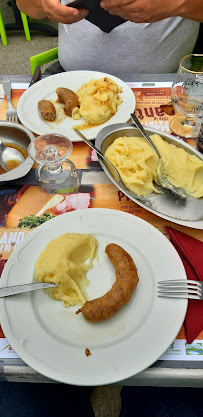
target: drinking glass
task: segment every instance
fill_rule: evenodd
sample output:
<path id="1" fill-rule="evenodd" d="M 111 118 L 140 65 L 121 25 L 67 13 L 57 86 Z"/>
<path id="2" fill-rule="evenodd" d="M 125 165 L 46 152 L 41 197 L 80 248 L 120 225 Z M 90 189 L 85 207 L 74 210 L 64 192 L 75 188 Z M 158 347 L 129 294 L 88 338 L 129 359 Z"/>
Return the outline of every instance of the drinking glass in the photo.
<path id="1" fill-rule="evenodd" d="M 203 54 L 191 54 L 182 58 L 180 62 L 178 71 L 175 80 L 172 85 L 171 92 L 171 98 L 174 108 L 184 116 L 179 116 L 173 119 L 170 124 L 171 130 L 177 135 L 186 138 L 194 138 L 198 137 L 201 122 L 201 118 L 203 115 Z"/>
<path id="2" fill-rule="evenodd" d="M 33 160 L 39 164 L 36 169 L 36 176 L 38 183 L 40 189 L 46 193 L 54 194 L 55 193 L 61 193 L 66 194 L 75 193 L 78 191 L 79 183 L 75 166 L 72 161 L 68 158 L 73 148 L 72 142 L 67 137 L 57 134 L 46 134 L 37 137 L 34 141 L 31 142 L 28 148 L 28 154 Z"/>

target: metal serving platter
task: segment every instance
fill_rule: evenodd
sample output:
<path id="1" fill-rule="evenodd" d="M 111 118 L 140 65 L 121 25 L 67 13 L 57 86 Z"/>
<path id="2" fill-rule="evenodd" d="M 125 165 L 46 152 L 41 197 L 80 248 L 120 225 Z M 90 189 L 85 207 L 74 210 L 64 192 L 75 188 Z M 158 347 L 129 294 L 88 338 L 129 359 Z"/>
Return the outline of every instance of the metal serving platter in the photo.
<path id="1" fill-rule="evenodd" d="M 18 123 L 4 121 L 0 121 L 0 136 L 4 144 L 8 144 L 19 145 L 26 150 L 31 141 L 32 141 L 36 138 L 31 131 L 22 125 Z M 24 176 L 29 172 L 35 162 L 28 156 L 23 163 L 14 169 L 0 175 L 0 183 L 9 181 L 14 180 L 20 178 Z"/>
<path id="2" fill-rule="evenodd" d="M 169 221 L 192 228 L 199 229 L 203 229 L 203 198 L 198 199 L 188 196 L 185 204 L 175 201 L 173 197 L 164 193 L 159 194 L 151 193 L 148 197 L 149 202 L 142 202 L 135 198 L 120 186 L 111 174 L 101 157 L 99 157 L 99 161 L 103 169 L 109 178 L 116 186 L 119 189 L 134 202 L 155 214 Z M 132 124 L 128 123 L 119 123 L 121 124 L 116 124 L 103 128 L 98 134 L 95 141 L 96 147 L 104 154 L 106 150 L 113 142 L 117 138 L 122 136 L 133 137 L 133 136 L 142 137 L 142 135 L 138 129 Z M 169 134 L 161 132 L 155 129 L 146 127 L 145 128 L 149 135 L 158 134 L 169 143 L 182 148 L 192 155 L 194 155 L 203 161 L 203 156 L 200 152 L 181 140 Z"/>

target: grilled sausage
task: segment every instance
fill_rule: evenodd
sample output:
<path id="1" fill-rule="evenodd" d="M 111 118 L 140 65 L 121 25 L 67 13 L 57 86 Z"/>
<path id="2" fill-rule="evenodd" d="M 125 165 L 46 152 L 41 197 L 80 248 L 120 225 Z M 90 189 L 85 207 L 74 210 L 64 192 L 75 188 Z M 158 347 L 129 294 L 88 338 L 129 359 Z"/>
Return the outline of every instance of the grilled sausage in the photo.
<path id="1" fill-rule="evenodd" d="M 56 117 L 56 111 L 54 106 L 53 103 L 47 100 L 42 100 L 38 102 L 38 106 L 41 116 L 44 120 L 50 121 L 54 121 Z"/>
<path id="2" fill-rule="evenodd" d="M 74 108 L 79 106 L 78 98 L 76 94 L 73 91 L 66 88 L 57 88 L 56 93 L 58 95 L 58 99 L 60 103 L 64 103 L 64 111 L 66 114 L 66 115 L 71 117 L 72 115 L 72 111 Z"/>
<path id="3" fill-rule="evenodd" d="M 76 313 L 77 314 L 81 312 L 86 320 L 92 322 L 96 322 L 108 319 L 112 316 L 124 305 L 129 302 L 134 291 L 137 285 L 139 280 L 136 267 L 130 255 L 121 247 L 112 243 L 107 245 L 105 251 L 115 268 L 116 277 L 116 281 L 113 285 L 110 291 L 109 291 L 103 296 L 99 298 L 86 302 Z"/>

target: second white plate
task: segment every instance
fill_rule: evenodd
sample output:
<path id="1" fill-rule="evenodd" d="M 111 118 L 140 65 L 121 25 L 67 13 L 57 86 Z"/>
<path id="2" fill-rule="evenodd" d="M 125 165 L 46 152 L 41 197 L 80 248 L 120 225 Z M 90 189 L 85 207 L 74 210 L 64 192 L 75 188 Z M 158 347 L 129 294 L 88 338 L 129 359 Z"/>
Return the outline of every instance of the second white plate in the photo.
<path id="1" fill-rule="evenodd" d="M 75 92 L 85 83 L 93 79 L 98 79 L 104 77 L 108 77 L 115 81 L 122 91 L 120 95 L 123 101 L 118 107 L 116 114 L 111 117 L 107 122 L 88 129 L 83 130 L 85 136 L 89 139 L 94 139 L 101 128 L 102 128 L 111 124 L 121 122 L 127 122 L 130 118 L 131 113 L 134 112 L 136 102 L 134 94 L 129 86 L 117 77 L 105 73 L 92 71 L 71 71 L 54 75 L 41 80 L 26 90 L 20 98 L 17 107 L 17 114 L 22 124 L 38 135 L 52 133 L 57 133 L 65 135 L 72 141 L 82 141 L 74 131 L 73 127 L 84 123 L 84 119 L 78 120 L 74 120 L 69 117 L 65 117 L 63 116 L 60 122 L 49 122 L 42 119 L 38 109 L 38 102 L 41 100 L 48 100 L 55 101 L 57 98 L 55 91 L 58 87 L 68 88 Z"/>

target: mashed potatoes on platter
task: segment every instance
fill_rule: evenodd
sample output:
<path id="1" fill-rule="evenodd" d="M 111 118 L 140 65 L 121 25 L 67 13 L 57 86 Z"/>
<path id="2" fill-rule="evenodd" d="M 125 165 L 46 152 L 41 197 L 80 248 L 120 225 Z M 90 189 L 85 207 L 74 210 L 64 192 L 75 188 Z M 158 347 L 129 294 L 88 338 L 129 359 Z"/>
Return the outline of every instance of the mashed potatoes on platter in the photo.
<path id="1" fill-rule="evenodd" d="M 62 300 L 65 307 L 77 304 L 84 304 L 87 299 L 85 288 L 88 284 L 88 280 L 86 274 L 93 265 L 93 260 L 96 256 L 98 244 L 97 239 L 91 235 L 87 234 L 71 233 L 66 233 L 51 241 L 40 255 L 35 265 L 34 275 L 36 280 L 40 282 L 47 282 L 59 284 L 59 286 L 47 289 L 47 291 L 52 299 L 58 300 Z"/>
<path id="2" fill-rule="evenodd" d="M 117 168 L 124 183 L 129 189 L 138 195 L 145 196 L 152 192 L 159 192 L 154 183 L 159 184 L 158 173 L 161 172 L 171 184 L 177 187 L 183 188 L 187 193 L 194 197 L 199 198 L 203 197 L 203 161 L 187 152 L 182 148 L 177 147 L 164 141 L 157 133 L 149 137 L 156 146 L 160 153 L 161 157 L 161 162 L 155 152 L 145 139 L 141 137 L 121 137 L 116 139 L 106 150 L 105 155 L 113 165 Z"/>
<path id="3" fill-rule="evenodd" d="M 77 90 L 76 94 L 77 94 L 80 107 L 79 106 L 79 111 L 81 115 L 86 121 L 96 125 L 101 124 L 105 122 L 111 118 L 116 112 L 118 107 L 122 102 L 122 100 L 119 95 L 120 91 L 118 85 L 114 81 L 107 77 L 96 80 L 94 79 L 84 84 L 83 84 L 81 88 Z"/>

